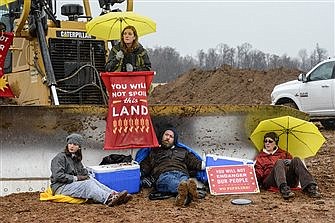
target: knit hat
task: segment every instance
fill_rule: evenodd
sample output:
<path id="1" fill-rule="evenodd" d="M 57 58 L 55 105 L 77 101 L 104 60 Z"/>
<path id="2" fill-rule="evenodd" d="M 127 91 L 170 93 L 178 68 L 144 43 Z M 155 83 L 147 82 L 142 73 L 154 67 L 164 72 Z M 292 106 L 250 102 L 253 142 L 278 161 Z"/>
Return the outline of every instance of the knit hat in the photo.
<path id="1" fill-rule="evenodd" d="M 278 135 L 274 132 L 269 132 L 265 134 L 264 137 L 264 141 L 266 138 L 270 138 L 275 141 L 276 144 L 278 144 L 279 139 Z"/>
<path id="2" fill-rule="evenodd" d="M 81 147 L 84 141 L 83 137 L 79 134 L 75 133 L 74 133 L 70 134 L 70 135 L 66 137 L 66 140 L 68 144 L 75 144 L 79 146 L 80 147 Z"/>

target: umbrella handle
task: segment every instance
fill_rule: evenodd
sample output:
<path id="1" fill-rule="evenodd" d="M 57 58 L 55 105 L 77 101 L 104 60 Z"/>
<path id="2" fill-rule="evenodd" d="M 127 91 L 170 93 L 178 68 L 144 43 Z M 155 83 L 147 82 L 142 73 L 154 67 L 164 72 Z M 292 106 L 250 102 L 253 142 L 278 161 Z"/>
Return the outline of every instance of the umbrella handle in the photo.
<path id="1" fill-rule="evenodd" d="M 286 153 L 286 159 L 288 156 L 288 152 L 289 154 L 288 149 L 289 151 L 288 137 L 289 136 L 288 132 L 285 133 L 287 134 L 286 141 L 286 148 L 287 146 Z"/>
<path id="2" fill-rule="evenodd" d="M 120 40 L 122 43 L 122 20 L 121 18 L 120 27 Z"/>

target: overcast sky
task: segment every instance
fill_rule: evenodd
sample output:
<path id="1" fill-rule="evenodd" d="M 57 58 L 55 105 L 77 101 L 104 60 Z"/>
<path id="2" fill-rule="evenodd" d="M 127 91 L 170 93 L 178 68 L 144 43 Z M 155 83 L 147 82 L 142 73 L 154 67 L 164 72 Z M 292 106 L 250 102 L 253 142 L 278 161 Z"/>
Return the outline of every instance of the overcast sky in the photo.
<path id="1" fill-rule="evenodd" d="M 134 12 L 150 17 L 157 22 L 157 32 L 140 38 L 140 42 L 146 47 L 165 46 L 173 47 L 183 56 L 188 55 L 195 56 L 201 48 L 206 51 L 210 48 L 214 48 L 220 43 L 224 43 L 232 47 L 236 47 L 246 42 L 250 43 L 254 49 L 260 50 L 266 53 L 276 54 L 280 56 L 286 53 L 290 57 L 297 57 L 299 49 L 307 49 L 308 53 L 315 49 L 317 43 L 328 52 L 329 56 L 334 56 L 335 28 L 334 12 L 335 8 L 334 0 L 276 0 L 268 0 L 264 1 L 246 0 L 242 1 L 236 0 L 165 0 L 134 0 Z M 93 0 L 92 12 L 95 17 L 102 11 L 98 8 L 98 0 Z M 64 0 L 60 2 L 74 3 L 74 0 Z M 123 9 L 121 4 L 119 8 Z"/>

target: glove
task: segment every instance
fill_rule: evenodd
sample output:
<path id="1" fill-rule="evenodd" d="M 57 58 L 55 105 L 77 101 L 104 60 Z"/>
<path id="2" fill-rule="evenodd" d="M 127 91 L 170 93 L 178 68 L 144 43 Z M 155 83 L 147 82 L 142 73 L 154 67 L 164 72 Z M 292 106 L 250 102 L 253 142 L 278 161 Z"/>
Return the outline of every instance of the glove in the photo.
<path id="1" fill-rule="evenodd" d="M 81 181 L 89 179 L 89 176 L 87 175 L 78 175 L 77 177 L 77 181 Z"/>
<path id="2" fill-rule="evenodd" d="M 124 57 L 124 55 L 122 51 L 121 50 L 117 52 L 116 55 L 116 59 L 119 60 L 123 59 Z"/>
<path id="3" fill-rule="evenodd" d="M 291 162 L 291 160 L 289 159 L 284 159 L 284 164 L 287 166 L 289 166 Z"/>
<path id="4" fill-rule="evenodd" d="M 126 66 L 126 70 L 127 72 L 131 72 L 135 69 L 133 69 L 133 65 L 129 63 L 127 63 Z"/>

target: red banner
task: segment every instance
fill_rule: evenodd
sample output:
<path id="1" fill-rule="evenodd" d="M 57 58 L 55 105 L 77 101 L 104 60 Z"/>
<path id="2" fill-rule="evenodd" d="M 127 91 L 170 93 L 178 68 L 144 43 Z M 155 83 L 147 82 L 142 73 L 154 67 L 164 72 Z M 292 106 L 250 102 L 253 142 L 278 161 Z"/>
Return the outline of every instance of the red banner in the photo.
<path id="1" fill-rule="evenodd" d="M 108 91 L 109 95 L 109 107 L 106 127 L 104 149 L 108 150 L 154 147 L 158 147 L 158 141 L 154 130 L 152 124 L 151 118 L 149 114 L 147 97 L 154 73 L 153 71 L 145 71 L 141 72 L 109 72 L 101 73 L 101 76 Z"/>
<path id="2" fill-rule="evenodd" d="M 0 32 L 0 97 L 14 97 L 14 95 L 11 90 L 9 85 L 4 75 L 4 64 L 7 53 L 11 44 L 12 43 L 14 34 L 10 32 Z"/>
<path id="3" fill-rule="evenodd" d="M 215 195 L 230 194 L 255 193 L 259 193 L 259 189 L 253 165 L 240 165 L 218 166 L 206 167 L 207 175 L 211 194 Z"/>

